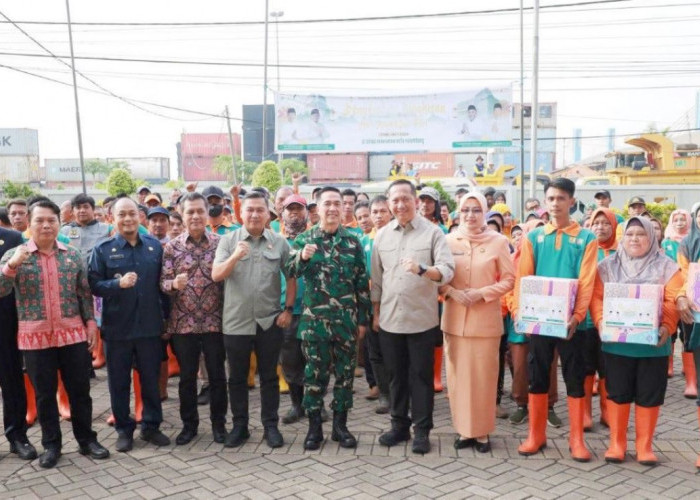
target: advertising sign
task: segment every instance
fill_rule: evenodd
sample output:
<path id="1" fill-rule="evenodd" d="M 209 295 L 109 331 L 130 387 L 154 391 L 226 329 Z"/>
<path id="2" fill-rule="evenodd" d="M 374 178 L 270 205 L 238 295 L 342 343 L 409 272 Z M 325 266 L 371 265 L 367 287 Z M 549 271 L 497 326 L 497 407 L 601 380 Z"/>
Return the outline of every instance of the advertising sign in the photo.
<path id="1" fill-rule="evenodd" d="M 276 150 L 281 153 L 294 151 L 317 152 L 364 152 L 433 151 L 457 152 L 475 148 L 512 146 L 512 91 L 510 87 L 484 88 L 456 92 L 392 97 L 341 97 L 333 96 L 277 94 L 275 103 L 276 121 Z"/>

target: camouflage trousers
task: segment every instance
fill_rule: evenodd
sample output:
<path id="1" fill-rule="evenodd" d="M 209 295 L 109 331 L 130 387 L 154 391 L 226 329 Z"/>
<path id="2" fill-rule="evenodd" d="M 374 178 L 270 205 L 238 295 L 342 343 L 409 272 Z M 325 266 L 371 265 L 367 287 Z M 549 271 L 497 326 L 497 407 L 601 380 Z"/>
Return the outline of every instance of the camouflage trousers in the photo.
<path id="1" fill-rule="evenodd" d="M 329 384 L 331 373 L 334 373 L 333 399 L 330 406 L 332 410 L 341 412 L 349 410 L 353 405 L 353 392 L 354 372 L 356 364 L 356 350 L 355 325 L 350 326 L 321 319 L 304 323 L 305 328 L 301 331 L 302 343 L 302 349 L 306 362 L 304 374 L 304 395 L 302 405 L 308 411 L 319 411 L 323 403 L 323 398 Z"/>

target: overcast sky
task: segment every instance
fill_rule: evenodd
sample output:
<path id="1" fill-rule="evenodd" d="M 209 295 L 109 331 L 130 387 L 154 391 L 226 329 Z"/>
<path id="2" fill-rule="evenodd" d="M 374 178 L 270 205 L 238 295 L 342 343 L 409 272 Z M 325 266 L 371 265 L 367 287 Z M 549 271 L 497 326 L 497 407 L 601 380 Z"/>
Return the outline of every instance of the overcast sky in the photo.
<path id="1" fill-rule="evenodd" d="M 517 9 L 519 2 L 511 0 L 438 1 L 418 3 L 391 0 L 342 2 L 311 0 L 270 0 L 270 12 L 283 12 L 279 25 L 269 24 L 269 88 L 289 92 L 353 95 L 408 94 L 513 83 L 514 101 L 519 101 L 520 36 L 518 12 L 472 13 L 481 10 Z M 660 128 L 694 128 L 694 117 L 676 121 L 694 107 L 700 83 L 700 2 L 635 0 L 553 8 L 547 6 L 586 2 L 582 0 L 553 0 L 542 2 L 540 22 L 540 101 L 558 101 L 558 137 L 570 137 L 574 128 L 582 128 L 584 136 L 605 135 L 610 127 L 620 134 L 641 132 L 652 122 Z M 75 56 L 227 63 L 231 65 L 178 64 L 77 60 L 77 68 L 100 86 L 119 97 L 219 115 L 227 104 L 233 117 L 241 117 L 241 104 L 262 104 L 265 1 L 181 0 L 124 0 L 117 2 L 70 0 L 73 22 L 131 23 L 254 22 L 250 24 L 146 26 L 74 25 Z M 167 156 L 175 164 L 175 146 L 181 132 L 225 132 L 224 120 L 135 102 L 142 110 L 118 98 L 90 92 L 97 87 L 78 76 L 85 157 Z M 0 127 L 38 128 L 41 158 L 78 157 L 72 88 L 0 66 L 3 99 Z M 70 84 L 70 70 L 54 58 L 10 55 L 47 53 L 11 24 L 0 24 L 0 64 Z M 15 21 L 66 21 L 65 3 L 56 0 L 0 1 L 0 12 Z M 19 25 L 58 56 L 69 55 L 66 25 L 23 24 Z M 525 13 L 526 102 L 530 100 L 532 49 L 532 10 Z M 606 150 L 606 138 L 583 140 L 583 157 Z M 376 20 L 345 20 L 355 18 L 468 12 L 464 14 Z M 571 140 L 558 140 L 559 162 L 573 158 Z M 313 19 L 335 20 L 317 23 L 293 23 Z M 233 121 L 234 131 L 241 131 L 240 121 Z"/>

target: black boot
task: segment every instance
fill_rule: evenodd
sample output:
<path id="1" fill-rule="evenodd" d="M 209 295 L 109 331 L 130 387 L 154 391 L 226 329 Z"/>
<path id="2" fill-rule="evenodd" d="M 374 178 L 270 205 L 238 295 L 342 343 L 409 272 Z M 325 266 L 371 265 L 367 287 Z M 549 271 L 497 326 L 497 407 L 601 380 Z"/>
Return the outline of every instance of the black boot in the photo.
<path id="1" fill-rule="evenodd" d="M 305 413 L 302 404 L 303 395 L 304 389 L 303 385 L 293 384 L 289 384 L 290 391 L 289 389 L 292 406 L 285 416 L 281 419 L 283 424 L 290 424 L 298 422 L 302 417 L 303 419 Z"/>
<path id="2" fill-rule="evenodd" d="M 356 448 L 357 444 L 356 438 L 351 434 L 347 428 L 347 411 L 341 412 L 334 412 L 333 419 L 333 423 L 331 439 L 338 442 L 341 447 L 346 448 Z"/>
<path id="3" fill-rule="evenodd" d="M 324 439 L 320 411 L 308 411 L 309 423 L 309 429 L 303 445 L 305 450 L 315 450 L 319 449 Z"/>

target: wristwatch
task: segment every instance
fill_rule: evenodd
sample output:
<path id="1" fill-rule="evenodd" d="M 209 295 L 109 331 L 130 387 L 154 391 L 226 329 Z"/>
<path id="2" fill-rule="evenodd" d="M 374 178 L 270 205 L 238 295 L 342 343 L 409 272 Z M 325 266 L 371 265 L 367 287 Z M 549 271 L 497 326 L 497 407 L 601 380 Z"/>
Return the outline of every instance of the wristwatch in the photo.
<path id="1" fill-rule="evenodd" d="M 418 276 L 422 276 L 427 272 L 428 268 L 426 265 L 421 263 L 420 265 L 419 263 L 419 270 L 417 274 Z"/>

